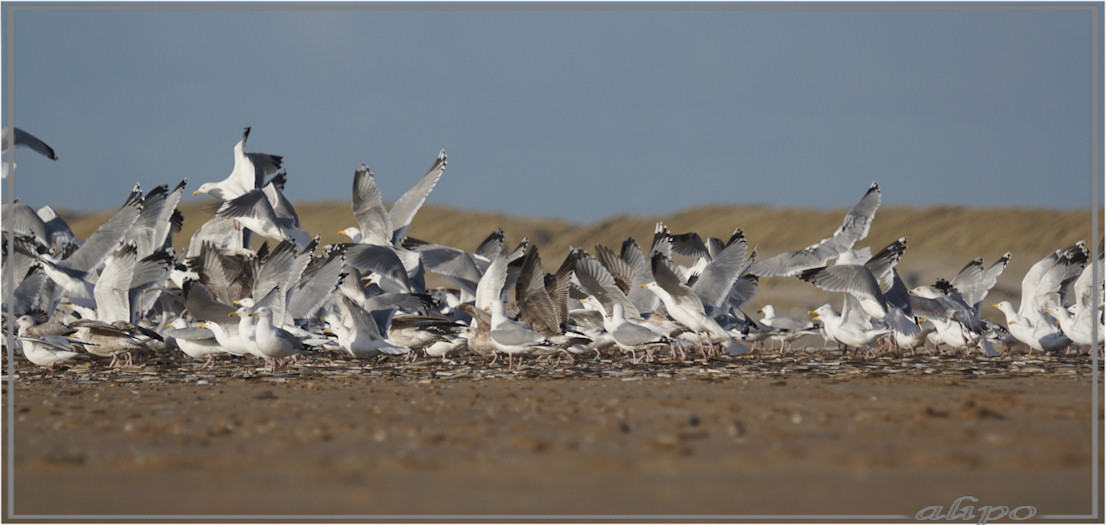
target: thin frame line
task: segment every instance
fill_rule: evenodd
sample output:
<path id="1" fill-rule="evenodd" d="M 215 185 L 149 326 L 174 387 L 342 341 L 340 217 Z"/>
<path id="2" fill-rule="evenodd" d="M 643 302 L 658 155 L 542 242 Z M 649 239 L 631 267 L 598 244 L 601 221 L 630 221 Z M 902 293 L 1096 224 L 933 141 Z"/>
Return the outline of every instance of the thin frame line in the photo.
<path id="1" fill-rule="evenodd" d="M 6 507 L 9 519 L 15 518 L 14 507 L 15 496 L 14 489 L 14 443 L 14 396 L 15 392 L 14 313 L 11 309 L 14 304 L 15 270 L 13 264 L 7 264 L 4 277 L 7 283 L 5 299 L 8 309 L 7 332 L 8 385 L 7 394 L 7 446 Z M 7 224 L 12 224 L 14 220 L 14 190 L 15 184 L 14 161 L 15 152 L 14 139 L 14 85 L 14 13 L 10 10 L 6 13 L 7 23 L 6 31 L 7 37 L 7 62 L 5 73 L 8 82 L 6 91 L 7 103 L 5 107 L 7 126 L 13 130 L 8 135 L 6 144 L 9 154 L 4 161 L 8 170 L 7 191 Z M 9 250 L 14 250 L 14 229 L 8 227 L 7 236 Z"/>
<path id="2" fill-rule="evenodd" d="M 1101 88 L 1101 67 L 1100 60 L 1102 4 L 1098 4 L 1092 12 L 1092 43 L 1091 114 L 1092 118 L 1091 135 L 1091 146 L 1092 158 L 1091 173 L 1092 247 L 1099 236 L 1099 209 L 1101 169 L 1102 161 L 1100 149 L 1102 145 L 1100 131 L 1102 123 L 1100 112 Z M 1092 445 L 1092 478 L 1091 482 L 1092 500 L 1092 513 L 1094 520 L 1099 518 L 1101 492 L 1099 484 L 1100 470 L 1099 466 L 1100 432 L 1098 415 L 1099 411 L 1099 364 L 1097 344 L 1091 347 L 1092 361 L 1092 409 L 1091 413 Z M 1097 253 L 1092 258 L 1092 289 L 1097 291 L 1092 294 L 1092 312 L 1097 312 L 1102 280 L 1097 262 Z M 1099 323 L 1092 321 L 1092 342 L 1096 343 L 1102 339 L 1099 333 Z"/>
<path id="3" fill-rule="evenodd" d="M 202 11 L 224 11 L 228 10 L 259 11 L 283 10 L 294 11 L 402 10 L 421 11 L 429 10 L 442 11 L 633 11 L 731 11 L 735 10 L 762 11 L 949 11 L 1095 11 L 1095 5 L 1064 5 L 1050 6 L 1037 3 L 989 5 L 985 2 L 966 5 L 931 3 L 914 4 L 904 3 L 875 3 L 869 5 L 861 1 L 855 5 L 839 5 L 798 2 L 775 5 L 771 2 L 756 4 L 736 4 L 724 1 L 697 3 L 665 2 L 652 3 L 558 2 L 449 2 L 445 3 L 425 2 L 393 2 L 307 3 L 297 0 L 288 2 L 267 2 L 232 4 L 217 2 L 190 5 L 186 2 L 162 4 L 118 2 L 114 5 L 98 4 L 37 5 L 17 4 L 9 6 L 12 10 L 61 11 L 173 10 Z"/>
<path id="4" fill-rule="evenodd" d="M 1034 3 L 1024 7 L 1017 3 L 990 7 L 988 3 L 954 4 L 897 4 L 857 2 L 848 6 L 815 3 L 749 4 L 722 2 L 691 3 L 663 2 L 642 4 L 557 2 L 532 4 L 509 2 L 448 2 L 323 3 L 316 4 L 294 1 L 257 4 L 174 3 L 167 6 L 138 2 L 117 2 L 113 4 L 67 4 L 63 6 L 7 4 L 8 46 L 6 74 L 8 79 L 7 98 L 8 127 L 14 128 L 14 12 L 21 11 L 111 11 L 136 10 L 169 11 L 274 11 L 340 10 L 549 11 L 575 10 L 582 11 L 695 11 L 699 10 L 844 11 L 1088 11 L 1092 14 L 1092 232 L 1094 240 L 1098 238 L 1098 182 L 1100 172 L 1098 96 L 1102 71 L 1098 62 L 1099 22 L 1102 12 L 1098 3 L 1087 6 L 1050 6 Z M 712 519 L 912 519 L 907 515 L 535 515 L 227 515 L 14 515 L 14 365 L 13 312 L 8 313 L 8 449 L 8 518 L 47 519 L 56 518 L 133 519 L 155 518 L 172 519 L 289 519 L 318 518 L 343 519 L 445 519 L 449 518 L 476 519 L 677 519 L 681 518 Z M 1059 519 L 1098 518 L 1099 495 L 1098 490 L 1098 352 L 1092 347 L 1092 515 L 1043 515 L 1036 519 Z M 4 162 L 9 168 L 8 192 L 8 223 L 13 219 L 14 173 L 14 132 L 7 137 L 9 156 Z M 8 284 L 4 300 L 11 309 L 14 290 L 14 268 L 3 274 Z M 1092 285 L 1103 283 L 1096 263 L 1092 272 Z M 14 246 L 13 229 L 7 231 L 9 246 Z M 1092 336 L 1098 334 L 1097 324 L 1092 322 Z M 1097 307 L 1098 294 L 1094 294 L 1092 306 Z"/>

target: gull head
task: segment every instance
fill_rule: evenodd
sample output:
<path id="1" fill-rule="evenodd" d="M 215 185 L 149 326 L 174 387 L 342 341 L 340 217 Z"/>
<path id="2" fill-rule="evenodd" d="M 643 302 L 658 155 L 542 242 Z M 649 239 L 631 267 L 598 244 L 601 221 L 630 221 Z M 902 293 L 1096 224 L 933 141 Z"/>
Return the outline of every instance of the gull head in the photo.
<path id="1" fill-rule="evenodd" d="M 339 231 L 338 234 L 346 236 L 350 238 L 352 242 L 356 243 L 360 242 L 362 237 L 362 233 L 358 227 L 348 227 L 344 229 Z"/>
<path id="2" fill-rule="evenodd" d="M 193 192 L 193 196 L 201 194 L 207 194 L 220 199 L 223 200 L 223 190 L 214 183 L 203 183 L 198 189 Z"/>

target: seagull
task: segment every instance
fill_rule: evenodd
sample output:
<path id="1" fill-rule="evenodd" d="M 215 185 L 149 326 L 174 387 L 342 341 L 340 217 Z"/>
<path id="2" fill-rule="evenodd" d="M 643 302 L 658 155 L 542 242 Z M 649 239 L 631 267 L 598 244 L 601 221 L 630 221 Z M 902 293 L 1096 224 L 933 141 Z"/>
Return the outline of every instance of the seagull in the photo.
<path id="1" fill-rule="evenodd" d="M 75 344 L 95 346 L 95 343 L 79 338 L 71 337 L 64 332 L 71 332 L 76 331 L 65 327 L 59 334 L 57 329 L 36 324 L 32 316 L 24 315 L 16 319 L 15 324 L 22 351 L 25 357 L 32 363 L 41 367 L 45 367 L 44 374 L 48 371 L 53 374 L 57 364 L 62 363 L 77 357 L 81 354 Z M 56 333 L 46 333 L 51 331 Z"/>
<path id="2" fill-rule="evenodd" d="M 273 324 L 272 311 L 265 306 L 249 313 L 248 316 L 256 316 L 258 320 L 255 335 L 255 339 L 258 349 L 267 358 L 267 364 L 271 367 L 271 371 L 275 372 L 277 365 L 276 360 L 290 357 L 304 350 L 305 346 L 301 340 L 289 332 Z"/>
<path id="3" fill-rule="evenodd" d="M 341 230 L 338 234 L 348 236 L 355 242 L 385 246 L 397 246 L 404 236 L 415 215 L 438 182 L 444 171 L 447 163 L 445 151 L 441 150 L 431 168 L 415 185 L 401 196 L 393 205 L 390 211 L 385 209 L 382 195 L 375 182 L 375 178 L 369 167 L 363 163 L 359 165 L 354 176 L 352 200 L 352 210 L 359 225 Z"/>
<path id="4" fill-rule="evenodd" d="M 849 322 L 847 316 L 844 312 L 840 315 L 827 303 L 810 312 L 814 321 L 821 321 L 828 335 L 833 339 L 846 347 L 865 348 L 890 332 L 887 328 L 867 328 L 854 322 Z"/>
<path id="5" fill-rule="evenodd" d="M 1056 319 L 1045 311 L 1063 309 L 1061 293 L 1066 285 L 1080 276 L 1089 255 L 1082 240 L 1065 249 L 1057 250 L 1035 263 L 1023 277 L 1020 304 L 1016 310 L 1009 301 L 1002 301 L 991 306 L 1005 314 L 1010 334 L 1034 350 L 1053 352 L 1067 347 L 1071 342 L 1056 325 Z"/>
<path id="6" fill-rule="evenodd" d="M 993 357 L 997 355 L 987 338 L 989 330 L 986 324 L 973 307 L 968 304 L 958 290 L 942 279 L 935 285 L 924 285 L 911 290 L 908 298 L 910 309 L 913 315 L 923 317 L 935 327 L 935 341 L 957 349 L 966 349 L 979 348 L 985 355 Z"/>
<path id="7" fill-rule="evenodd" d="M 713 342 L 718 341 L 731 348 L 736 345 L 729 333 L 722 328 L 715 320 L 706 314 L 701 300 L 689 287 L 682 283 L 680 278 L 671 267 L 667 257 L 660 253 L 655 253 L 652 260 L 652 270 L 655 281 L 640 285 L 658 295 L 664 304 L 666 311 L 676 322 L 685 326 L 699 338 L 701 351 L 704 333 L 711 352 L 716 352 Z"/>
<path id="8" fill-rule="evenodd" d="M 281 167 L 283 157 L 279 156 L 259 153 L 245 153 L 245 145 L 250 132 L 250 126 L 246 126 L 241 139 L 234 147 L 234 165 L 232 171 L 224 181 L 203 183 L 192 195 L 207 194 L 221 201 L 230 201 L 252 190 L 261 188 L 265 177 L 274 173 Z"/>
<path id="9" fill-rule="evenodd" d="M 52 376 L 57 364 L 65 362 L 82 355 L 74 345 L 96 346 L 93 342 L 73 337 L 65 336 L 48 335 L 39 337 L 19 336 L 15 339 L 20 341 L 23 355 L 33 364 L 46 368 L 43 372 L 44 376 L 48 371 Z"/>
<path id="10" fill-rule="evenodd" d="M 868 234 L 872 221 L 881 201 L 881 193 L 878 183 L 873 182 L 863 197 L 847 214 L 842 224 L 832 236 L 801 250 L 785 253 L 753 263 L 748 272 L 758 276 L 790 276 L 798 274 L 804 270 L 824 266 L 829 260 L 837 258 L 848 252 L 856 242 L 865 238 Z"/>
<path id="11" fill-rule="evenodd" d="M 4 222 L 3 229 L 12 232 L 16 235 L 31 236 L 36 244 L 46 248 L 50 247 L 53 243 L 45 221 L 33 208 L 17 198 L 11 204 L 3 203 Z"/>
<path id="12" fill-rule="evenodd" d="M 409 250 L 403 246 L 405 233 L 415 215 L 437 183 L 444 171 L 446 164 L 446 155 L 442 149 L 430 170 L 409 190 L 394 203 L 390 212 L 385 209 L 382 195 L 368 166 L 363 163 L 355 170 L 352 195 L 352 210 L 359 226 L 345 228 L 338 233 L 350 237 L 355 245 L 379 246 L 391 251 L 402 264 L 404 281 L 411 280 L 403 291 L 410 291 L 415 288 L 420 292 L 425 290 L 423 275 L 425 271 L 419 252 Z"/>
<path id="13" fill-rule="evenodd" d="M 763 314 L 763 318 L 759 322 L 760 324 L 774 329 L 779 332 L 768 335 L 768 338 L 781 341 L 781 352 L 790 347 L 791 342 L 806 335 L 816 334 L 816 325 L 812 321 L 777 315 L 774 305 L 767 304 L 757 311 Z"/>
<path id="14" fill-rule="evenodd" d="M 148 350 L 147 344 L 154 339 L 164 341 L 161 336 L 147 329 L 136 326 L 126 321 L 116 321 L 110 324 L 102 321 L 82 319 L 69 324 L 72 328 L 77 328 L 77 337 L 96 344 L 85 348 L 90 353 L 103 357 L 112 356 L 109 367 L 118 366 L 120 354 L 126 357 L 127 366 L 133 365 L 132 352 Z"/>
<path id="15" fill-rule="evenodd" d="M 497 228 L 483 240 L 473 252 L 469 252 L 420 240 L 409 236 L 404 239 L 403 248 L 420 253 L 425 270 L 439 275 L 449 280 L 461 290 L 459 302 L 463 303 L 473 301 L 481 277 L 493 260 L 502 250 L 505 240 L 503 231 Z M 348 229 L 338 233 L 349 236 Z"/>
<path id="16" fill-rule="evenodd" d="M 76 238 L 67 222 L 49 205 L 40 208 L 35 212 L 43 221 L 55 252 L 61 254 L 63 259 L 72 253 L 68 250 L 74 250 L 80 247 L 83 241 Z"/>
<path id="17" fill-rule="evenodd" d="M 9 150 L 9 141 L 14 140 L 15 147 L 26 147 L 54 161 L 59 160 L 54 150 L 44 142 L 33 135 L 17 127 L 4 127 L 0 139 L 2 142 L 2 154 L 7 154 Z M 4 163 L 2 174 L 2 178 L 7 178 L 8 172 L 8 163 Z M 11 163 L 11 170 L 16 167 L 15 163 Z M 12 137 L 12 130 L 14 130 L 14 137 Z"/>
<path id="18" fill-rule="evenodd" d="M 122 242 L 132 242 L 136 244 L 138 258 L 141 259 L 163 249 L 172 247 L 171 236 L 174 230 L 179 231 L 183 223 L 183 217 L 177 210 L 187 179 L 183 179 L 170 191 L 167 184 L 160 185 L 146 193 L 143 199 L 141 212 L 136 220 L 128 230 Z M 179 216 L 175 221 L 174 215 Z"/>
<path id="19" fill-rule="evenodd" d="M 394 345 L 385 340 L 380 333 L 377 323 L 367 312 L 351 302 L 349 298 L 342 296 L 337 301 L 340 319 L 323 332 L 333 333 L 337 336 L 338 344 L 344 351 L 357 358 L 368 358 L 377 356 L 382 353 L 392 355 L 399 355 L 408 353 L 411 349 Z"/>
<path id="20" fill-rule="evenodd" d="M 1102 278 L 1104 271 L 1104 242 L 1100 241 L 1096 258 L 1085 266 L 1080 275 L 1073 283 L 1068 297 L 1074 302 L 1066 308 L 1052 308 L 1046 311 L 1056 319 L 1063 332 L 1075 343 L 1089 346 L 1091 350 L 1101 344 L 1106 331 L 1101 310 L 1105 299 Z M 1099 287 L 1096 291 L 1093 284 L 1093 273 L 1098 270 Z M 1098 321 L 1097 341 L 1092 326 Z"/>
<path id="21" fill-rule="evenodd" d="M 1011 253 L 1007 252 L 984 271 L 983 266 L 983 258 L 979 257 L 971 261 L 950 281 L 951 285 L 959 291 L 966 303 L 974 309 L 977 315 L 981 313 L 982 304 L 987 294 L 994 286 L 1010 260 Z"/>
<path id="22" fill-rule="evenodd" d="M 846 292 L 856 297 L 865 311 L 875 319 L 883 319 L 888 314 L 888 306 L 883 293 L 891 287 L 891 272 L 906 248 L 906 238 L 902 237 L 887 246 L 863 264 L 839 264 L 803 270 L 798 277 L 815 285 L 824 290 L 835 292 Z"/>
<path id="23" fill-rule="evenodd" d="M 510 368 L 513 356 L 519 355 L 519 368 L 521 367 L 522 355 L 529 354 L 537 350 L 555 351 L 557 347 L 541 335 L 520 322 L 508 318 L 505 313 L 505 304 L 501 301 L 494 301 L 484 309 L 491 312 L 490 329 L 489 333 L 492 341 L 497 350 L 508 355 L 508 368 Z"/>
<path id="24" fill-rule="evenodd" d="M 248 353 L 253 355 L 265 361 L 268 366 L 270 363 L 270 356 L 262 351 L 257 342 L 257 328 L 259 321 L 256 317 L 256 311 L 252 306 L 244 305 L 240 301 L 235 303 L 240 305 L 237 310 L 228 314 L 229 317 L 236 317 L 238 329 L 237 333 Z"/>
<path id="25" fill-rule="evenodd" d="M 246 341 L 239 333 L 237 321 L 232 322 L 230 314 L 236 312 L 235 307 L 218 301 L 214 298 L 208 288 L 198 281 L 185 281 L 182 288 L 184 303 L 187 311 L 191 313 L 194 319 L 202 321 L 197 327 L 210 330 L 224 351 L 235 356 L 242 356 L 250 354 Z"/>
<path id="26" fill-rule="evenodd" d="M 1102 342 L 1103 335 L 1106 325 L 1102 323 L 1102 318 L 1100 314 L 1097 336 L 1097 340 L 1094 336 L 1093 327 L 1094 316 L 1088 315 L 1078 318 L 1070 310 L 1078 308 L 1074 306 L 1069 308 L 1062 308 L 1046 310 L 1048 314 L 1057 319 L 1056 324 L 1061 330 L 1064 336 L 1070 339 L 1072 343 L 1085 346 L 1092 349 Z"/>
<path id="27" fill-rule="evenodd" d="M 208 368 L 213 365 L 215 356 L 229 355 L 219 344 L 212 330 L 205 328 L 193 327 L 183 318 L 177 318 L 160 333 L 168 342 L 172 342 L 179 349 L 191 358 L 198 360 L 204 359 L 205 361 L 201 368 Z"/>
<path id="28" fill-rule="evenodd" d="M 132 190 L 124 205 L 106 222 L 99 227 L 74 253 L 62 261 L 47 254 L 36 254 L 46 275 L 61 288 L 63 294 L 76 304 L 89 308 L 94 308 L 93 284 L 90 280 L 90 275 L 95 275 L 125 236 L 137 218 L 142 208 L 141 192 L 137 184 Z"/>
<path id="29" fill-rule="evenodd" d="M 271 184 L 267 184 L 264 189 L 252 189 L 232 199 L 223 202 L 216 211 L 216 215 L 237 221 L 241 226 L 264 237 L 280 241 L 290 241 L 295 243 L 297 249 L 303 250 L 311 240 L 311 236 L 297 227 L 298 220 L 294 215 L 278 214 L 275 203 L 286 203 L 282 194 Z M 290 205 L 284 204 L 283 209 L 289 209 Z"/>
<path id="30" fill-rule="evenodd" d="M 460 336 L 466 339 L 469 350 L 483 357 L 494 356 L 497 349 L 490 336 L 491 324 L 490 316 L 487 311 L 476 309 L 472 304 L 466 303 L 462 303 L 457 307 L 462 311 L 468 314 L 473 320 L 473 325 L 465 328 L 459 332 Z"/>
<path id="31" fill-rule="evenodd" d="M 409 314 L 393 316 L 387 326 L 387 338 L 398 346 L 423 351 L 428 347 L 440 342 L 447 341 L 452 342 L 456 333 L 461 330 L 463 326 L 436 315 L 426 315 Z M 416 355 L 413 353 L 408 355 L 412 360 Z"/>
<path id="32" fill-rule="evenodd" d="M 145 310 L 140 303 L 143 292 L 149 288 L 164 284 L 173 263 L 172 255 L 163 250 L 137 260 L 137 246 L 132 242 L 120 246 L 105 263 L 104 268 L 93 287 L 93 294 L 96 302 L 95 319 L 107 322 L 121 321 L 137 322 Z"/>
<path id="33" fill-rule="evenodd" d="M 455 352 L 467 347 L 467 340 L 463 337 L 455 337 L 449 340 L 443 340 L 435 342 L 423 348 L 424 353 L 428 356 L 433 357 L 440 357 L 444 359 Z"/>
<path id="34" fill-rule="evenodd" d="M 624 306 L 620 303 L 613 303 L 612 312 L 608 314 L 609 322 L 607 329 L 619 348 L 631 354 L 633 361 L 637 362 L 636 351 L 641 350 L 651 354 L 652 350 L 659 346 L 663 346 L 671 343 L 668 338 L 658 334 L 653 330 L 637 323 L 628 321 L 624 314 Z"/>
<path id="35" fill-rule="evenodd" d="M 1002 301 L 993 305 L 993 308 L 1000 310 L 1007 318 L 1009 334 L 1027 345 L 1032 349 L 1048 353 L 1059 351 L 1069 346 L 1073 342 L 1060 328 L 1051 316 L 1038 315 L 1031 318 L 1020 314 L 1009 301 Z"/>
<path id="36" fill-rule="evenodd" d="M 521 319 L 531 328 L 562 349 L 572 360 L 572 353 L 568 348 L 573 346 L 591 343 L 592 340 L 577 332 L 570 332 L 568 328 L 568 306 L 569 292 L 576 258 L 572 251 L 558 269 L 556 274 L 548 276 L 542 273 L 541 259 L 536 245 L 529 245 L 524 255 L 515 286 L 516 299 Z"/>
<path id="37" fill-rule="evenodd" d="M 590 296 L 594 297 L 602 309 L 602 315 L 609 315 L 613 310 L 613 304 L 617 303 L 623 306 L 624 316 L 628 319 L 641 319 L 642 315 L 627 295 L 628 287 L 625 291 L 606 266 L 583 250 L 574 250 L 570 256 L 575 257 L 574 268 L 574 273 L 580 284 Z M 623 280 L 623 285 L 629 287 L 629 282 Z M 639 288 L 644 287 L 645 283 L 639 283 Z"/>

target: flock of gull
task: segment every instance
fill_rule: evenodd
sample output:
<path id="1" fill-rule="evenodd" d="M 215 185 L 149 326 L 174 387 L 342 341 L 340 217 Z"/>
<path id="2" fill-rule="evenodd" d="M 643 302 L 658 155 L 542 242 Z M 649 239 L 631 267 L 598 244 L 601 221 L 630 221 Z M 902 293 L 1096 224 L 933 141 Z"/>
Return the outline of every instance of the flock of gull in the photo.
<path id="1" fill-rule="evenodd" d="M 73 359 L 111 358 L 110 367 L 151 352 L 179 351 L 209 367 L 218 358 L 260 358 L 269 372 L 318 350 L 338 350 L 362 359 L 443 357 L 466 351 L 520 366 L 524 356 L 567 358 L 620 353 L 637 362 L 670 352 L 673 359 L 748 354 L 764 341 L 779 342 L 782 352 L 801 336 L 820 335 L 830 344 L 859 350 L 977 352 L 992 356 L 1018 342 L 1040 352 L 1098 352 L 1103 331 L 1103 244 L 1092 258 L 1083 241 L 1056 251 L 1034 264 L 1024 277 L 1019 306 L 1005 301 L 992 305 L 1006 315 L 1005 327 L 981 316 L 987 294 L 1006 267 L 1010 253 L 987 267 L 977 257 L 950 279 L 908 289 L 895 268 L 908 246 L 904 237 L 876 251 L 853 246 L 866 237 L 881 200 L 880 186 L 873 182 L 830 237 L 808 247 L 758 260 L 739 228 L 726 239 L 674 232 L 658 223 L 647 247 L 627 236 L 619 247 L 572 248 L 553 274 L 545 272 L 537 246 L 524 239 L 513 247 L 498 228 L 472 251 L 415 239 L 405 232 L 446 169 L 444 150 L 419 182 L 387 208 L 370 169 L 362 163 L 353 174 L 352 208 L 357 224 L 339 231 L 351 241 L 319 247 L 319 237 L 303 231 L 295 210 L 282 193 L 287 176 L 280 156 L 245 152 L 249 126 L 234 147 L 234 169 L 224 180 L 200 185 L 192 194 L 205 194 L 217 201 L 212 217 L 195 232 L 183 254 L 172 247 L 184 219 L 177 208 L 188 181 L 143 192 L 136 184 L 117 212 L 85 240 L 78 239 L 49 205 L 36 210 L 19 200 L 4 206 L 4 272 L 14 272 L 17 286 L 5 292 L 4 314 L 14 316 L 15 340 L 27 360 L 53 373 L 57 364 Z M 758 319 L 742 310 L 763 278 L 797 278 L 841 296 L 841 309 L 825 303 L 803 320 L 779 316 L 767 305 Z M 53 148 L 17 128 L 3 139 L 56 159 Z M 448 280 L 453 286 L 427 288 L 429 273 Z M 253 234 L 266 239 L 255 252 Z"/>

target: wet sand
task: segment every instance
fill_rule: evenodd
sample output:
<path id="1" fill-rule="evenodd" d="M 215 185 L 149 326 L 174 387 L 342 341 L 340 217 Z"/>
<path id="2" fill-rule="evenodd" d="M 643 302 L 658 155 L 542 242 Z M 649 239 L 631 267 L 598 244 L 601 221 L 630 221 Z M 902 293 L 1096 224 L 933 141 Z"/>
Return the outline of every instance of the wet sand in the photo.
<path id="1" fill-rule="evenodd" d="M 14 501 L 4 503 L 18 517 L 83 515 L 114 516 L 294 515 L 306 519 L 329 516 L 379 517 L 422 516 L 553 516 L 557 518 L 661 515 L 763 519 L 765 515 L 875 515 L 911 518 L 925 506 L 949 505 L 960 496 L 974 496 L 981 505 L 1034 506 L 1039 516 L 1091 514 L 1092 424 L 1102 425 L 1102 416 L 1092 414 L 1091 366 L 1089 357 L 912 357 L 846 358 L 829 354 L 747 357 L 634 365 L 621 359 L 559 364 L 530 360 L 517 372 L 475 358 L 373 363 L 315 356 L 276 374 L 263 373 L 251 363 L 219 363 L 211 372 L 172 358 L 115 371 L 84 363 L 49 378 L 18 357 L 14 393 L 4 381 L 5 441 L 9 402 L 15 407 L 14 454 Z"/>

